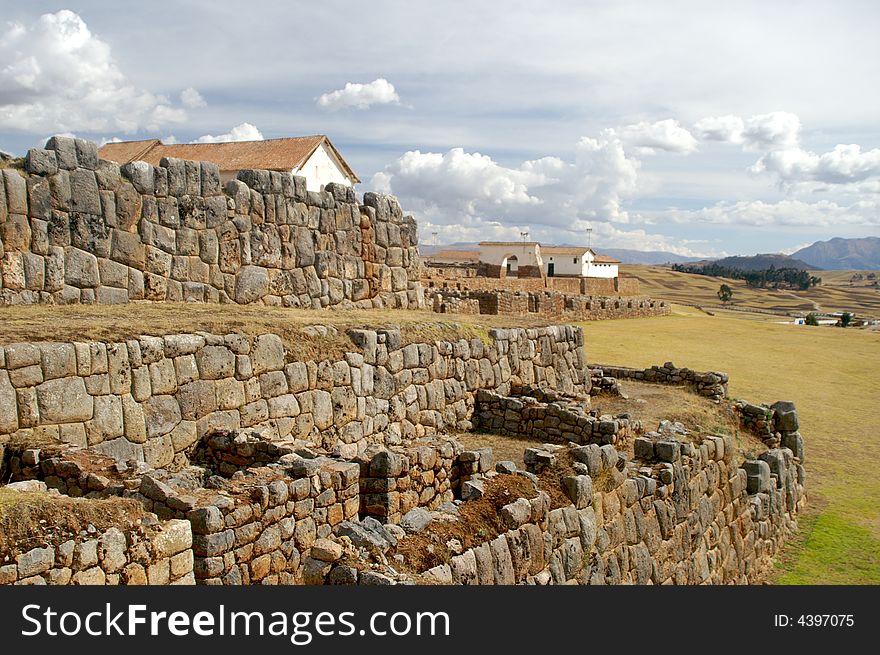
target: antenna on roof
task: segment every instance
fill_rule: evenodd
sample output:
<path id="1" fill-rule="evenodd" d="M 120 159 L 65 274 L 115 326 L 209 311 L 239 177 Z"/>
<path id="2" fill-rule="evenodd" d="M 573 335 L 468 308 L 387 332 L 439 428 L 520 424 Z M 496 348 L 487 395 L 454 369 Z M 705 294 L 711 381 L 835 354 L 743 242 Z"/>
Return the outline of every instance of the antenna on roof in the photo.
<path id="1" fill-rule="evenodd" d="M 588 238 L 588 248 L 591 248 L 591 241 L 592 231 L 593 231 L 592 227 L 587 227 L 586 230 Z"/>
<path id="2" fill-rule="evenodd" d="M 529 231 L 521 231 L 520 234 L 521 238 L 524 244 L 528 239 L 529 235 Z"/>

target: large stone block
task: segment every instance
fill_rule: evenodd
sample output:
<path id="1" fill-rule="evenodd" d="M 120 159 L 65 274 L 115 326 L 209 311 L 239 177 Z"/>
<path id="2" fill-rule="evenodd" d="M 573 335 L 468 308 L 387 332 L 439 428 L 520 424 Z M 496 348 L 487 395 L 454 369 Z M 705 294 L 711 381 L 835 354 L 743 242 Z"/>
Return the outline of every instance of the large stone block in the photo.
<path id="1" fill-rule="evenodd" d="M 98 269 L 97 258 L 92 254 L 76 248 L 69 248 L 66 253 L 65 262 L 65 283 L 74 287 L 81 288 L 94 288 L 98 286 L 99 282 L 99 273 Z"/>
<path id="2" fill-rule="evenodd" d="M 37 386 L 37 396 L 41 418 L 44 423 L 66 423 L 86 421 L 92 418 L 93 412 L 93 400 L 86 390 L 84 380 L 78 377 L 69 377 L 47 381 Z"/>
<path id="3" fill-rule="evenodd" d="M 17 394 L 9 379 L 9 373 L 5 370 L 0 370 L 0 434 L 8 433 L 16 431 L 19 428 L 18 421 Z"/>
<path id="4" fill-rule="evenodd" d="M 143 405 L 148 438 L 153 438 L 170 433 L 178 424 L 181 420 L 180 406 L 174 397 L 169 395 L 160 395 L 149 398 Z"/>
<path id="5" fill-rule="evenodd" d="M 276 371 L 280 370 L 284 367 L 285 359 L 284 347 L 280 337 L 274 334 L 265 334 L 256 336 L 251 354 L 251 359 L 254 373 L 258 375 L 268 371 Z"/>
<path id="6" fill-rule="evenodd" d="M 248 265 L 243 267 L 239 273 L 235 288 L 235 300 L 240 304 L 248 304 L 256 301 L 264 297 L 269 292 L 269 278 L 267 269 L 257 266 Z"/>
<path id="7" fill-rule="evenodd" d="M 73 211 L 91 215 L 101 215 L 101 208 L 100 195 L 94 171 L 80 169 L 71 170 L 69 174 L 71 193 L 71 210 Z"/>
<path id="8" fill-rule="evenodd" d="M 212 380 L 230 377 L 234 376 L 235 370 L 235 355 L 230 349 L 223 346 L 206 346 L 196 353 L 196 361 L 200 377 L 205 380 Z"/>

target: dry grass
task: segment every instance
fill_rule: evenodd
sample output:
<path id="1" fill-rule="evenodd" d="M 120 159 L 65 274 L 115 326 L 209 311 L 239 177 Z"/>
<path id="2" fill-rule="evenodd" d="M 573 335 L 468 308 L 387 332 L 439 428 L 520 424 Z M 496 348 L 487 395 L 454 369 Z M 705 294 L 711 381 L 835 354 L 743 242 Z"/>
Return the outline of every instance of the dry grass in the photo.
<path id="1" fill-rule="evenodd" d="M 351 328 L 400 327 L 405 343 L 428 340 L 468 338 L 487 338 L 490 327 L 533 327 L 550 323 L 539 319 L 504 316 L 468 316 L 442 315 L 427 311 L 389 310 L 327 310 L 321 311 L 273 307 L 184 303 L 137 303 L 121 306 L 94 305 L 44 306 L 18 306 L 0 307 L 0 344 L 24 341 L 117 341 L 144 335 L 161 335 L 201 331 L 218 334 L 237 333 L 252 335 L 271 333 L 281 336 L 290 352 L 297 356 L 331 356 L 352 348 L 344 331 Z M 302 333 L 302 328 L 313 324 L 334 325 L 342 332 L 338 338 L 311 338 Z"/>
<path id="2" fill-rule="evenodd" d="M 656 430 L 662 420 L 668 420 L 681 423 L 694 434 L 689 435 L 697 443 L 702 435 L 730 435 L 734 438 L 740 451 L 738 461 L 742 461 L 743 452 L 753 456 L 765 451 L 766 447 L 758 437 L 741 429 L 738 417 L 731 404 L 726 402 L 718 403 L 697 395 L 681 387 L 672 387 L 622 379 L 620 386 L 626 398 L 607 395 L 600 395 L 592 399 L 592 407 L 603 413 L 616 415 L 627 411 L 632 418 L 640 421 L 645 431 Z M 632 444 L 629 443 L 627 453 L 632 456 Z"/>
<path id="3" fill-rule="evenodd" d="M 876 475 L 876 464 L 880 459 L 880 405 L 877 401 L 877 373 L 880 368 L 880 334 L 867 331 L 782 325 L 766 319 L 744 320 L 743 315 L 723 312 L 711 317 L 689 308 L 675 306 L 673 315 L 662 320 L 601 321 L 584 324 L 588 360 L 640 367 L 669 361 L 699 370 L 721 370 L 731 374 L 730 395 L 754 401 L 793 400 L 797 405 L 806 446 L 806 466 L 808 473 L 808 497 L 824 496 L 828 503 L 816 523 L 832 527 L 808 541 L 802 555 L 792 561 L 788 581 L 817 583 L 861 583 L 880 579 L 880 558 L 874 558 L 880 544 L 880 483 Z M 865 561 L 866 566 L 846 573 L 848 560 Z"/>
<path id="4" fill-rule="evenodd" d="M 22 493 L 0 488 L 0 552 L 12 555 L 49 544 L 57 545 L 76 536 L 90 525 L 94 526 L 99 532 L 114 526 L 124 529 L 133 526 L 143 515 L 142 506 L 134 500 L 118 498 L 104 500 L 78 499 L 41 493 Z"/>
<path id="5" fill-rule="evenodd" d="M 467 450 L 488 447 L 493 448 L 494 461 L 512 461 L 520 468 L 525 468 L 523 457 L 524 450 L 531 447 L 539 447 L 543 442 L 538 440 L 515 436 L 484 432 L 470 432 L 457 434 L 455 438 L 461 442 Z"/>
<path id="6" fill-rule="evenodd" d="M 485 493 L 480 499 L 463 503 L 459 506 L 460 516 L 458 521 L 433 521 L 424 531 L 401 540 L 396 547 L 396 553 L 404 555 L 407 567 L 414 572 L 422 572 L 435 566 L 449 562 L 452 554 L 446 544 L 453 539 L 457 539 L 465 550 L 489 541 L 507 530 L 500 517 L 500 511 L 503 506 L 520 498 L 534 498 L 537 494 L 533 484 L 524 476 L 503 474 L 485 481 Z"/>
<path id="7" fill-rule="evenodd" d="M 640 265 L 627 265 L 626 273 L 639 279 L 642 293 L 649 296 L 681 303 L 692 304 L 721 305 L 716 293 L 722 283 L 729 285 L 734 293 L 731 306 L 776 311 L 782 313 L 805 313 L 815 311 L 851 311 L 860 316 L 880 317 L 880 287 L 874 287 L 864 283 L 858 286 L 849 286 L 849 278 L 857 271 L 814 271 L 814 275 L 823 279 L 823 284 L 805 291 L 769 290 L 749 288 L 744 281 L 677 272 L 665 267 Z"/>

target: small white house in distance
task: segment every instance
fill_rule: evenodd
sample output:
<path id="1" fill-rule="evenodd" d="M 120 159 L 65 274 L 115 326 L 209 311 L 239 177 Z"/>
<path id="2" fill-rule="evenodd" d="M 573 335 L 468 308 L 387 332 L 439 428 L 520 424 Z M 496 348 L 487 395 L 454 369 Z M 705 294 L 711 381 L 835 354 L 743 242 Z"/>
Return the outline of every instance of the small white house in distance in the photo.
<path id="1" fill-rule="evenodd" d="M 123 164 L 133 161 L 144 161 L 157 167 L 163 157 L 216 163 L 219 167 L 222 182 L 235 178 L 240 169 L 260 169 L 284 172 L 305 177 L 308 191 L 319 191 L 330 182 L 351 186 L 361 181 L 325 135 L 310 136 L 248 141 L 213 143 L 164 144 L 158 139 L 109 143 L 99 148 L 99 158 Z"/>
<path id="2" fill-rule="evenodd" d="M 488 277 L 542 277 L 543 265 L 540 245 L 536 242 L 481 242 L 479 254 L 478 275 Z"/>
<path id="3" fill-rule="evenodd" d="M 546 277 L 574 277 L 615 278 L 619 276 L 619 261 L 610 257 L 596 254 L 592 249 L 580 247 L 560 247 L 544 246 L 541 251 Z"/>

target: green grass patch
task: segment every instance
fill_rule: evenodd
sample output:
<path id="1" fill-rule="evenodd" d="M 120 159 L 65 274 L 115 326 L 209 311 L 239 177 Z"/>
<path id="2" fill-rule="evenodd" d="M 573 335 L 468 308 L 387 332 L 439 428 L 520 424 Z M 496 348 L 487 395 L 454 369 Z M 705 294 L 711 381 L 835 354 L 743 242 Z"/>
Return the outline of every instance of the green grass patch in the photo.
<path id="1" fill-rule="evenodd" d="M 808 517 L 801 525 L 802 534 L 805 538 L 792 545 L 785 557 L 777 564 L 777 568 L 783 571 L 775 581 L 779 584 L 795 585 L 814 584 L 837 584 L 841 585 L 880 584 L 880 541 L 871 532 L 854 521 L 833 511 L 827 511 L 821 514 Z"/>

